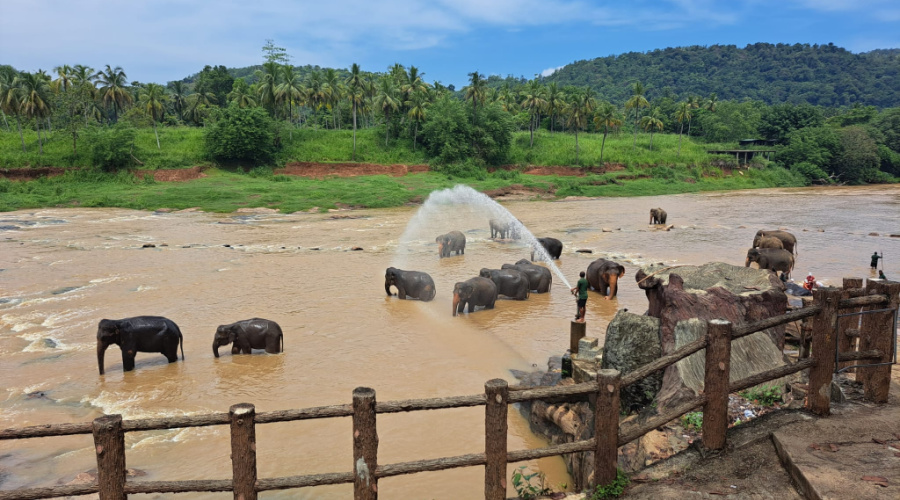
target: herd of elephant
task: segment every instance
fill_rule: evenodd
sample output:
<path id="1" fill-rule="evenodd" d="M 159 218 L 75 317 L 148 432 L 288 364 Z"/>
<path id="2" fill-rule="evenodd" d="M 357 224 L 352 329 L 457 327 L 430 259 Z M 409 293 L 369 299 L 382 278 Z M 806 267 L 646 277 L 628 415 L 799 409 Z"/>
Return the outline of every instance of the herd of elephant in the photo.
<path id="1" fill-rule="evenodd" d="M 137 352 L 161 353 L 172 363 L 178 360 L 178 348 L 184 361 L 183 337 L 178 325 L 168 318 L 157 316 L 138 316 L 118 320 L 102 319 L 99 323 L 97 333 L 97 356 L 100 375 L 104 375 L 104 353 L 111 344 L 119 345 L 122 353 L 123 371 L 132 371 L 135 366 L 135 356 Z M 219 357 L 218 348 L 232 343 L 232 354 L 251 354 L 253 349 L 264 349 L 268 353 L 276 354 L 283 351 L 283 333 L 279 325 L 274 321 L 258 318 L 253 318 L 217 327 L 212 346 L 215 357 Z"/>
<path id="2" fill-rule="evenodd" d="M 757 262 L 759 269 L 767 269 L 777 273 L 781 271 L 783 279 L 789 278 L 798 254 L 796 237 L 792 233 L 781 230 L 760 230 L 756 233 L 751 248 L 748 250 L 744 266 L 748 268 L 751 262 Z"/>
<path id="3" fill-rule="evenodd" d="M 493 309 L 500 295 L 517 300 L 526 300 L 531 293 L 549 293 L 552 283 L 552 273 L 548 268 L 533 264 L 536 249 L 532 249 L 531 260 L 522 259 L 514 264 L 503 264 L 500 269 L 481 268 L 479 276 L 455 283 L 453 291 L 452 316 L 465 312 L 474 312 L 476 307 Z M 436 286 L 431 276 L 425 272 L 404 270 L 388 267 L 385 276 L 385 291 L 388 296 L 392 296 L 391 286 L 396 288 L 398 298 L 430 301 L 436 296 Z M 587 268 L 586 277 L 591 287 L 607 298 L 615 297 L 617 292 L 617 281 L 626 273 L 623 265 L 601 258 L 594 261 Z M 466 236 L 459 231 L 452 231 L 435 238 L 440 258 L 465 254 Z M 490 219 L 491 238 L 497 237 L 519 239 L 517 225 Z M 564 244 L 556 238 L 537 238 L 537 242 L 541 245 L 551 259 L 560 259 Z"/>

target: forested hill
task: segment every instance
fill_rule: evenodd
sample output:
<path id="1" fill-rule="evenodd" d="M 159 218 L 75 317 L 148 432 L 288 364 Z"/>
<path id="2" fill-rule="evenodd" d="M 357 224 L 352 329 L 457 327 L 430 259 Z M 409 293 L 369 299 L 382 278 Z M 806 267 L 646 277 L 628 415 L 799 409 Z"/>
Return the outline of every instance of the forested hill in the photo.
<path id="1" fill-rule="evenodd" d="M 645 53 L 630 52 L 625 54 L 575 62 L 564 67 L 544 80 L 562 85 L 591 86 L 606 100 L 622 103 L 631 96 L 631 85 L 638 80 L 647 88 L 649 98 L 665 95 L 682 98 L 694 95 L 705 96 L 715 92 L 721 100 L 759 100 L 769 104 L 788 103 L 806 103 L 823 106 L 870 105 L 884 108 L 900 106 L 900 49 L 881 49 L 865 53 L 855 54 L 834 45 L 778 44 L 757 43 L 741 48 L 731 45 L 696 46 L 656 50 Z"/>

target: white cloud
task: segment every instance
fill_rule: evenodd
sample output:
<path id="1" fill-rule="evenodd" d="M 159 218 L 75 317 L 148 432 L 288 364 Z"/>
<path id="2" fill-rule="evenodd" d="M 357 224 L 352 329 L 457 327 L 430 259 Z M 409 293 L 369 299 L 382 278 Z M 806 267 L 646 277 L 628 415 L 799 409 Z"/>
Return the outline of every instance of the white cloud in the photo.
<path id="1" fill-rule="evenodd" d="M 540 73 L 542 77 L 547 77 L 553 74 L 557 71 L 563 68 L 565 66 L 557 66 L 559 67 L 549 68 L 544 70 Z"/>

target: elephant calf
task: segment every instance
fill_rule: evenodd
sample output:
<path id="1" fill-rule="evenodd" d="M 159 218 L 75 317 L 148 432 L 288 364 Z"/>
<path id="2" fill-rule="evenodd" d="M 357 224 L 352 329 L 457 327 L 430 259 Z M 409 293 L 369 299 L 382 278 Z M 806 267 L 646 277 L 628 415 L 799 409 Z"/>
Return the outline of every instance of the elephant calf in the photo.
<path id="1" fill-rule="evenodd" d="M 132 371 L 135 366 L 135 356 L 137 352 L 154 352 L 164 354 L 170 363 L 178 361 L 177 353 L 180 345 L 183 361 L 183 337 L 177 325 L 172 321 L 166 318 L 157 316 L 139 316 L 117 320 L 103 319 L 98 323 L 97 338 L 97 356 L 100 375 L 104 374 L 104 358 L 105 350 L 112 344 L 118 345 L 122 350 L 123 371 Z"/>
<path id="2" fill-rule="evenodd" d="M 418 299 L 422 301 L 430 301 L 435 297 L 436 291 L 435 285 L 433 279 L 427 273 L 415 271 L 406 271 L 392 267 L 386 268 L 385 281 L 385 290 L 387 295 L 391 295 L 391 286 L 397 287 L 397 295 L 399 299 L 404 300 L 408 298 Z"/>
<path id="3" fill-rule="evenodd" d="M 533 264 L 528 259 L 521 259 L 514 264 L 503 264 L 500 269 L 516 269 L 525 273 L 529 280 L 529 289 L 538 293 L 548 293 L 552 284 L 552 274 L 550 270 L 542 266 Z"/>
<path id="4" fill-rule="evenodd" d="M 438 236 L 435 240 L 438 244 L 440 257 L 442 258 L 451 256 L 451 252 L 456 252 L 457 255 L 465 253 L 466 239 L 464 234 L 459 231 L 451 231 L 451 232 Z"/>
<path id="5" fill-rule="evenodd" d="M 588 267 L 586 273 L 587 280 L 592 288 L 600 293 L 605 299 L 609 299 L 617 295 L 617 283 L 618 279 L 625 275 L 625 267 L 613 261 L 601 258 L 592 262 Z"/>
<path id="6" fill-rule="evenodd" d="M 214 337 L 213 350 L 215 357 L 219 357 L 218 348 L 233 342 L 232 354 L 251 354 L 253 349 L 265 349 L 267 353 L 276 354 L 283 351 L 283 334 L 281 328 L 276 322 L 259 318 L 254 318 L 225 325 L 220 325 L 217 329 Z"/>
<path id="7" fill-rule="evenodd" d="M 498 294 L 503 295 L 518 300 L 525 300 L 529 297 L 530 284 L 528 276 L 522 271 L 515 269 L 494 269 L 482 268 L 479 273 L 480 277 L 491 279 L 497 287 Z"/>
<path id="8" fill-rule="evenodd" d="M 493 309 L 498 296 L 498 292 L 496 284 L 490 279 L 482 277 L 475 277 L 463 282 L 457 282 L 454 287 L 453 296 L 453 316 L 463 312 L 468 305 L 468 313 L 474 312 L 476 306 L 483 306 L 487 309 Z"/>
<path id="9" fill-rule="evenodd" d="M 793 254 L 786 249 L 762 248 L 752 248 L 748 250 L 745 263 L 745 267 L 749 267 L 751 262 L 756 262 L 760 269 L 767 269 L 774 272 L 781 271 L 787 277 L 789 277 L 795 261 Z"/>
<path id="10" fill-rule="evenodd" d="M 563 244 L 559 239 L 548 237 L 537 238 L 537 243 L 541 245 L 546 251 L 550 258 L 555 260 L 560 258 L 563 248 Z M 536 248 L 532 248 L 531 261 L 534 261 L 535 252 Z"/>
<path id="11" fill-rule="evenodd" d="M 667 215 L 666 211 L 661 208 L 652 208 L 650 211 L 650 224 L 665 224 L 667 219 Z"/>

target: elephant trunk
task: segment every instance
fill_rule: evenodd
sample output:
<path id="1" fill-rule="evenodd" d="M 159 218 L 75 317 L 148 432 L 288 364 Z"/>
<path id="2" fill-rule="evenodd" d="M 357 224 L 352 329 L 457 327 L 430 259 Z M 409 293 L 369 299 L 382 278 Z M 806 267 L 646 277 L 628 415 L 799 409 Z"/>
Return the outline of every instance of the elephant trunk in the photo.
<path id="1" fill-rule="evenodd" d="M 745 267 L 749 267 L 751 262 L 749 258 L 750 257 L 748 257 L 745 262 Z"/>
<path id="2" fill-rule="evenodd" d="M 391 296 L 392 294 L 390 290 L 391 284 L 389 281 L 385 281 L 385 291 L 388 296 Z"/>
<path id="3" fill-rule="evenodd" d="M 108 345 L 99 340 L 98 340 L 96 349 L 97 353 L 97 357 L 100 375 L 104 375 L 105 371 L 104 370 L 104 358 L 105 350 L 107 349 Z"/>
<path id="4" fill-rule="evenodd" d="M 218 349 L 220 345 L 218 341 L 219 340 L 214 340 L 214 341 L 212 346 L 214 355 L 217 359 L 219 357 L 218 350 Z"/>
<path id="5" fill-rule="evenodd" d="M 457 316 L 457 314 L 458 306 L 460 302 L 460 298 L 458 293 L 454 293 L 452 304 L 453 309 L 452 314 L 453 317 Z"/>
<path id="6" fill-rule="evenodd" d="M 616 296 L 617 290 L 617 281 L 620 276 L 614 274 L 609 277 L 609 297 L 611 298 Z"/>
<path id="7" fill-rule="evenodd" d="M 442 257 L 444 256 L 444 251 L 443 253 L 444 245 L 443 243 L 439 243 L 438 247 L 439 251 L 439 256 Z"/>

